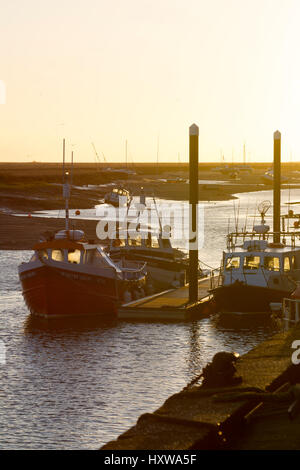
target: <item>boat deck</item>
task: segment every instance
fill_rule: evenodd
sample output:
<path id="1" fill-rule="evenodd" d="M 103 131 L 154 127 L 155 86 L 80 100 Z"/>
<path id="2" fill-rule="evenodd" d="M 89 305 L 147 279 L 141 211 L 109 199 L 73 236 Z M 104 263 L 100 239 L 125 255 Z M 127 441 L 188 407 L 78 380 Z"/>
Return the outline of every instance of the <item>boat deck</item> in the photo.
<path id="1" fill-rule="evenodd" d="M 205 307 L 207 307 L 212 297 L 209 293 L 210 285 L 210 278 L 203 278 L 198 281 L 198 302 L 191 304 L 189 302 L 189 284 L 175 289 L 171 289 L 160 293 L 130 302 L 121 306 L 118 310 L 118 318 L 123 319 L 156 319 L 183 320 L 191 318 L 193 316 L 205 316 Z"/>

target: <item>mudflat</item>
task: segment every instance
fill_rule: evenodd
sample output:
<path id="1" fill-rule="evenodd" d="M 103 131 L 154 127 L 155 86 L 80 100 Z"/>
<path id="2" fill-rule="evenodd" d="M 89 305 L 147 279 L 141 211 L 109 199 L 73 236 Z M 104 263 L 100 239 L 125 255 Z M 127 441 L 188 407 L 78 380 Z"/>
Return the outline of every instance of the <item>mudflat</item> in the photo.
<path id="1" fill-rule="evenodd" d="M 58 163 L 33 163 L 0 163 L 0 249 L 30 249 L 38 239 L 42 232 L 56 230 L 64 228 L 64 221 L 60 219 L 29 217 L 32 213 L 44 210 L 63 210 L 65 205 L 62 193 L 62 165 Z M 188 171 L 188 165 L 175 163 L 154 165 L 141 163 L 134 166 L 135 174 L 129 175 L 109 171 L 105 168 L 95 164 L 78 164 L 74 165 L 73 170 L 69 169 L 72 176 L 72 189 L 69 204 L 70 209 L 81 209 L 92 208 L 103 201 L 104 195 L 115 185 L 127 189 L 134 195 L 139 195 L 142 186 L 146 196 L 172 200 L 188 200 L 189 196 Z M 199 201 L 217 201 L 233 199 L 237 193 L 247 192 L 271 189 L 272 185 L 266 186 L 262 179 L 264 172 L 269 168 L 271 164 L 251 164 L 251 172 L 245 171 L 240 164 L 240 171 L 227 171 L 225 165 L 202 163 L 199 166 Z M 300 164 L 283 164 L 282 173 L 288 177 L 288 187 L 299 187 L 300 181 Z M 96 221 L 84 221 L 75 219 L 76 227 L 85 230 L 89 238 L 96 239 Z M 115 169 L 122 170 L 122 165 L 109 165 Z M 21 214 L 27 217 L 17 217 L 12 214 Z"/>

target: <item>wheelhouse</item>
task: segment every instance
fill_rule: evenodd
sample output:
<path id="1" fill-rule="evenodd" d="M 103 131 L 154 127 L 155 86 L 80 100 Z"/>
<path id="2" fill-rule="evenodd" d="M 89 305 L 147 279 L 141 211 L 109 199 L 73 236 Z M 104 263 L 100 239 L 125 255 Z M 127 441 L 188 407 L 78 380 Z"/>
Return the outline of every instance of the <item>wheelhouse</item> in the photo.
<path id="1" fill-rule="evenodd" d="M 121 266 L 113 261 L 104 250 L 101 246 L 87 243 L 78 243 L 68 240 L 51 240 L 53 241 L 40 242 L 33 247 L 35 251 L 30 261 L 34 261 L 39 260 L 48 264 L 53 262 L 56 263 L 63 263 L 65 268 L 72 269 L 72 265 L 76 265 L 77 270 L 89 270 L 92 275 L 95 272 L 99 273 L 99 270 L 104 270 L 106 276 L 113 277 L 124 280 L 129 280 L 138 279 L 145 276 L 146 272 L 146 263 L 142 263 L 138 266 Z"/>

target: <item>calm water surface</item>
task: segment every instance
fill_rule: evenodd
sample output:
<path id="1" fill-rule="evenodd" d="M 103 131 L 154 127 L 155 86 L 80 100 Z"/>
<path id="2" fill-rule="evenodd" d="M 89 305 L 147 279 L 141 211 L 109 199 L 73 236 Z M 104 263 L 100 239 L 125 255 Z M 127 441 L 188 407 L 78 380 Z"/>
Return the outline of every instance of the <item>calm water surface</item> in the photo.
<path id="1" fill-rule="evenodd" d="M 0 275 L 0 338 L 6 346 L 6 365 L 0 365 L 1 386 L 0 391 L 0 449 L 96 449 L 133 425 L 142 413 L 154 411 L 168 396 L 181 390 L 212 358 L 215 353 L 221 350 L 246 352 L 275 332 L 275 327 L 271 324 L 239 329 L 227 329 L 217 325 L 210 319 L 181 323 L 154 323 L 107 321 L 94 319 L 84 324 L 79 322 L 47 324 L 38 322 L 30 317 L 23 301 L 17 274 L 17 266 L 30 258 L 30 251 L 0 251 L 1 270 Z M 205 212 L 205 244 L 199 255 L 207 263 L 217 266 L 224 246 L 224 236 L 227 232 L 227 219 L 233 208 L 232 202 L 207 205 Z M 241 195 L 241 208 L 249 207 L 249 195 Z M 251 194 L 251 199 L 254 206 L 258 196 Z M 267 199 L 261 193 L 258 200 Z"/>

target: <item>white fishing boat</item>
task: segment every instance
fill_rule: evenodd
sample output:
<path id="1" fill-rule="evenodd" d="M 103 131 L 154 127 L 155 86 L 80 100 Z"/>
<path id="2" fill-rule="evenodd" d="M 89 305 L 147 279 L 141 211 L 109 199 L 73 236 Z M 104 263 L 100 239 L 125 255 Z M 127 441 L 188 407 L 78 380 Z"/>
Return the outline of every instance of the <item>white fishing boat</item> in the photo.
<path id="1" fill-rule="evenodd" d="M 117 229 L 116 239 L 110 240 L 108 251 L 112 259 L 120 261 L 122 260 L 147 263 L 147 281 L 153 288 L 156 291 L 173 288 L 185 285 L 188 281 L 189 261 L 187 254 L 182 250 L 173 247 L 171 241 L 170 232 L 164 234 L 155 199 L 153 198 L 155 209 L 159 223 L 159 229 L 154 229 L 148 226 L 144 229 L 139 227 L 138 233 L 131 234 L 130 230 L 123 231 L 121 236 Z M 135 207 L 146 208 L 146 199 L 142 188 L 140 196 L 140 202 Z M 203 277 L 208 273 L 203 271 L 199 267 L 198 274 L 199 278 Z M 139 216 L 139 208 L 137 211 L 136 226 L 138 226 Z"/>
<path id="2" fill-rule="evenodd" d="M 188 276 L 188 259 L 185 253 L 180 250 L 173 248 L 170 240 L 161 236 L 161 234 L 154 231 L 149 230 L 146 232 L 140 231 L 139 236 L 131 237 L 129 233 L 126 238 L 118 238 L 110 241 L 109 252 L 112 259 L 121 262 L 122 260 L 140 262 L 147 262 L 147 282 L 152 284 L 154 291 L 178 287 L 185 284 Z"/>
<path id="3" fill-rule="evenodd" d="M 271 204 L 268 200 L 258 205 L 261 216 L 261 223 L 253 227 L 252 232 L 244 231 L 230 233 L 227 237 L 227 248 L 223 253 L 220 275 L 215 277 L 212 292 L 218 311 L 239 312 L 261 312 L 270 311 L 270 303 L 281 302 L 284 297 L 288 297 L 294 290 L 300 280 L 300 253 L 299 232 L 291 231 L 270 232 L 270 228 L 265 221 L 265 215 Z M 279 239 L 274 243 L 274 234 Z"/>

